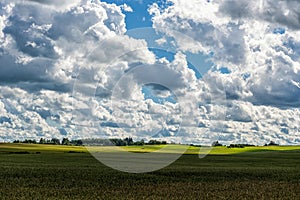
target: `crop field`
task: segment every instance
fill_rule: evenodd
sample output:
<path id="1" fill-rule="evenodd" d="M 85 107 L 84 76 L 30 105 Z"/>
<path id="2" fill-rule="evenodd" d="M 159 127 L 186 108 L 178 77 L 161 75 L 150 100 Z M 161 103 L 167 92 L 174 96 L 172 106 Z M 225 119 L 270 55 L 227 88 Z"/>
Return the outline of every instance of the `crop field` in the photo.
<path id="1" fill-rule="evenodd" d="M 15 144 L 0 144 L 0 199 L 111 199 L 300 199 L 300 146 L 279 146 L 234 148 L 216 147 L 205 158 L 199 159 L 199 147 L 191 147 L 175 162 L 169 166 L 155 172 L 140 174 L 133 174 L 117 171 L 104 165 L 97 160 L 83 147 L 52 145 Z M 127 151 L 143 153 L 158 150 L 163 146 L 134 146 L 122 147 Z M 174 145 L 174 151 L 169 153 L 176 153 L 182 146 Z M 110 147 L 104 147 L 107 151 Z"/>

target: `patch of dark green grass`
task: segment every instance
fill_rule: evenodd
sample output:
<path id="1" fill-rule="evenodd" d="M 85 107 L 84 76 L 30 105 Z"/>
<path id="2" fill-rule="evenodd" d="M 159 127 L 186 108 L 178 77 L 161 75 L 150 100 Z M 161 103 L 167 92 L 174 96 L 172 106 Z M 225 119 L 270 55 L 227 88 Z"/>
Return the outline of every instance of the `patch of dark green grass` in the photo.
<path id="1" fill-rule="evenodd" d="M 69 151 L 66 153 L 85 153 L 87 152 L 79 151 Z"/>
<path id="2" fill-rule="evenodd" d="M 30 154 L 30 152 L 26 151 L 10 151 L 9 154 Z"/>

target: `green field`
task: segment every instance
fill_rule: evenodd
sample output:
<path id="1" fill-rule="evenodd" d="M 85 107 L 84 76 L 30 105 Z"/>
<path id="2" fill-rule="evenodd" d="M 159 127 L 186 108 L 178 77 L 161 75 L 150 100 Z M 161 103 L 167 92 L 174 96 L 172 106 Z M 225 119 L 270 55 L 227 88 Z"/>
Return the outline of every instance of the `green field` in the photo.
<path id="1" fill-rule="evenodd" d="M 0 144 L 0 199 L 122 199 L 300 199 L 300 146 L 278 147 L 251 147 L 230 149 L 225 147 L 214 148 L 209 155 L 202 159 L 198 158 L 199 147 L 191 147 L 179 160 L 167 167 L 158 171 L 144 174 L 131 174 L 117 171 L 105 166 L 98 161 L 83 147 L 77 147 L 46 145 L 6 144 Z M 163 146 L 132 146 L 123 148 L 129 151 L 136 152 L 150 152 L 161 148 Z M 174 145 L 174 149 L 171 153 L 177 153 L 178 145 Z"/>

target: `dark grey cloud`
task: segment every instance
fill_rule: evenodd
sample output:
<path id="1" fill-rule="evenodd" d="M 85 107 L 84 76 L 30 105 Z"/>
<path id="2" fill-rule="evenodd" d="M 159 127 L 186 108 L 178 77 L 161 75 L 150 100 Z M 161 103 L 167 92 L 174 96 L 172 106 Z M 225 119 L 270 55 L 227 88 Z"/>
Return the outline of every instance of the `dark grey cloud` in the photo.
<path id="1" fill-rule="evenodd" d="M 3 29 L 3 33 L 11 36 L 15 40 L 18 50 L 32 57 L 38 57 L 51 58 L 53 59 L 58 58 L 58 54 L 54 51 L 54 46 L 50 39 L 45 36 L 46 30 L 41 30 L 41 27 L 38 27 L 37 22 L 33 21 L 26 21 L 22 20 L 17 16 L 13 16 L 9 18 L 10 24 Z"/>
<path id="2" fill-rule="evenodd" d="M 276 1 L 272 0 L 258 0 L 254 1 L 242 0 L 219 0 L 218 3 L 220 3 L 219 11 L 224 14 L 230 16 L 234 19 L 238 19 L 249 18 L 263 20 L 296 30 L 300 29 L 300 0 L 280 0 Z"/>
<path id="3" fill-rule="evenodd" d="M 26 64 L 16 63 L 16 59 L 9 55 L 2 55 L 0 58 L 0 82 L 4 82 L 11 83 L 24 81 L 35 82 L 44 82 L 49 80 L 50 78 L 48 74 L 47 75 L 47 70 L 51 70 L 52 65 L 53 65 L 51 61 L 42 59 L 38 59 L 33 61 Z"/>
<path id="4" fill-rule="evenodd" d="M 300 89 L 296 86 L 292 84 L 284 83 L 281 85 L 276 85 L 279 87 L 273 86 L 268 87 L 264 87 L 260 85 L 254 85 L 254 86 L 250 88 L 254 95 L 251 99 L 252 102 L 256 105 L 263 105 L 274 106 L 283 108 L 292 107 L 299 107 L 300 105 Z M 285 88 L 284 90 L 281 88 Z"/>
<path id="5" fill-rule="evenodd" d="M 253 17 L 253 11 L 252 13 L 253 5 L 253 1 L 241 0 L 238 1 L 234 0 L 226 0 L 225 2 L 224 0 L 220 6 L 219 11 L 225 14 L 230 16 L 234 19 L 240 19 L 246 17 Z"/>
<path id="6" fill-rule="evenodd" d="M 279 1 L 266 0 L 263 4 L 263 17 L 267 20 L 271 22 L 276 22 L 284 26 L 294 29 L 300 29 L 300 4 L 299 0 L 277 0 Z"/>
<path id="7" fill-rule="evenodd" d="M 60 8 L 66 8 L 79 2 L 81 1 L 79 0 L 22 0 L 25 2 L 30 2 L 42 4 L 46 5 L 53 6 Z"/>

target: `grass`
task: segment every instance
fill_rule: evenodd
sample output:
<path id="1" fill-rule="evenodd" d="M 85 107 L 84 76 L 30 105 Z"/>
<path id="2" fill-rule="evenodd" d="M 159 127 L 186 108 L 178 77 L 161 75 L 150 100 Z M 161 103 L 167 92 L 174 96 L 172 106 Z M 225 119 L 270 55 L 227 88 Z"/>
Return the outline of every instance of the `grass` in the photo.
<path id="1" fill-rule="evenodd" d="M 85 148 L 81 147 L 56 146 L 50 145 L 1 144 L 0 145 L 0 199 L 299 199 L 300 193 L 300 147 L 248 147 L 241 149 L 230 149 L 222 147 L 214 148 L 209 155 L 202 159 L 198 158 L 199 147 L 190 147 L 186 154 L 169 166 L 158 171 L 144 174 L 132 174 L 120 172 L 107 167 L 93 158 Z M 134 146 L 124 148 L 134 152 L 150 152 L 161 148 L 161 146 Z M 182 148 L 174 145 L 174 154 L 177 148 Z M 22 154 L 17 152 L 28 152 Z"/>

